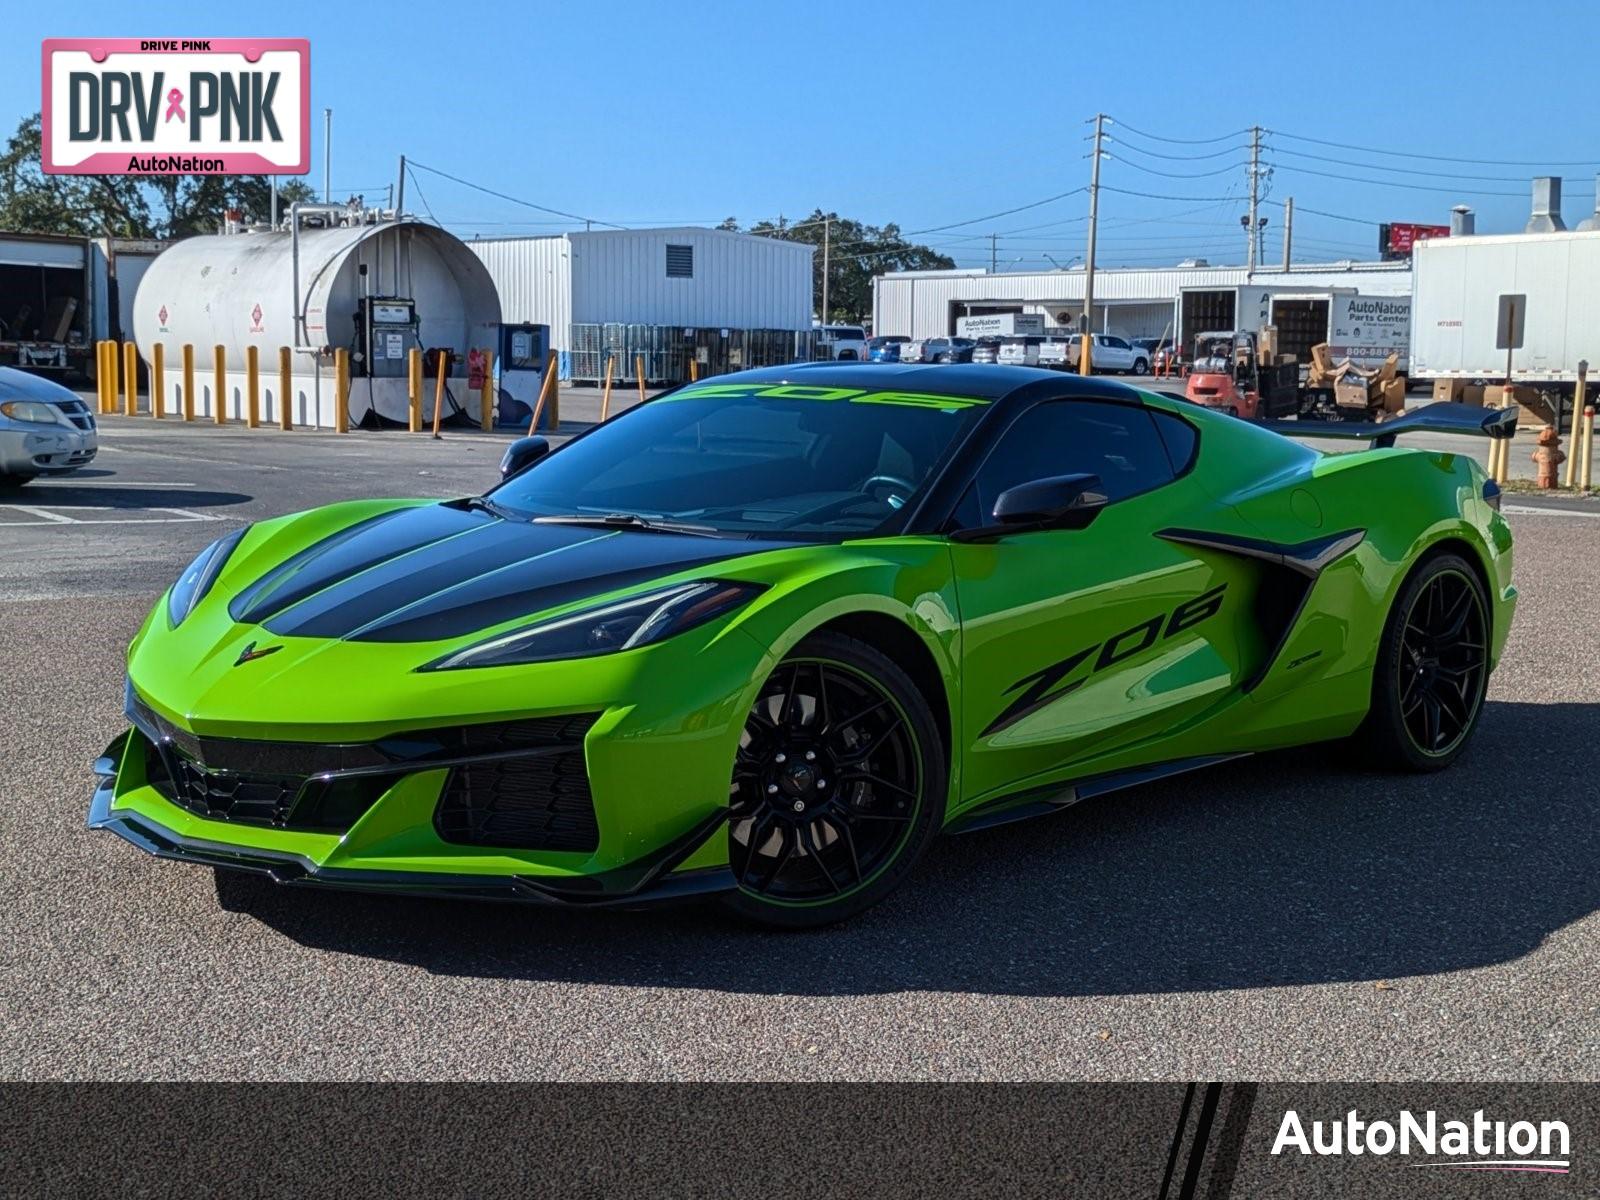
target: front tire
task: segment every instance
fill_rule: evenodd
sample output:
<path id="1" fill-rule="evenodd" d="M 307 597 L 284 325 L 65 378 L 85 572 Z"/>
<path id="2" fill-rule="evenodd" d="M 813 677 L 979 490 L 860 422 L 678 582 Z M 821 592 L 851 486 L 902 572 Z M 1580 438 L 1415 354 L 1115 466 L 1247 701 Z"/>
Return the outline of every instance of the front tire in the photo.
<path id="1" fill-rule="evenodd" d="M 8 489 L 21 487 L 37 477 L 32 475 L 0 474 L 0 489 Z"/>
<path id="2" fill-rule="evenodd" d="M 822 632 L 806 637 L 767 679 L 748 717 L 731 776 L 729 834 L 730 864 L 739 886 L 724 902 L 746 918 L 777 928 L 800 929 L 837 923 L 877 903 L 903 882 L 943 824 L 947 775 L 939 731 L 928 703 L 910 677 L 890 658 L 867 643 L 836 633 Z"/>
<path id="3" fill-rule="evenodd" d="M 1145 375 L 1149 373 L 1149 362 L 1145 359 L 1141 358 L 1136 360 L 1133 367 L 1133 373 L 1137 375 Z"/>
<path id="4" fill-rule="evenodd" d="M 1482 583 L 1470 564 L 1457 554 L 1443 553 L 1424 560 L 1403 585 L 1391 609 L 1380 643 L 1368 716 L 1357 736 L 1376 765 L 1394 770 L 1418 772 L 1438 771 L 1450 765 L 1463 751 L 1480 718 L 1487 685 L 1490 618 L 1488 599 Z"/>

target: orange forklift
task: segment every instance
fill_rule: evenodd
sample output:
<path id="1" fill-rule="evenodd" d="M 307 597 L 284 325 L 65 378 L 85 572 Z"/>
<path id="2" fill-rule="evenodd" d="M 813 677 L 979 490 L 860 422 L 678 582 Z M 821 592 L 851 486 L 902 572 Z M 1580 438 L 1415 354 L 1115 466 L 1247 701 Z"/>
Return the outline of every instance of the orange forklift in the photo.
<path id="1" fill-rule="evenodd" d="M 1262 363 L 1258 335 L 1247 331 L 1211 331 L 1197 334 L 1184 396 L 1193 403 L 1223 411 L 1247 420 L 1275 419 L 1295 414 L 1300 404 L 1298 364 L 1291 362 L 1276 364 Z"/>

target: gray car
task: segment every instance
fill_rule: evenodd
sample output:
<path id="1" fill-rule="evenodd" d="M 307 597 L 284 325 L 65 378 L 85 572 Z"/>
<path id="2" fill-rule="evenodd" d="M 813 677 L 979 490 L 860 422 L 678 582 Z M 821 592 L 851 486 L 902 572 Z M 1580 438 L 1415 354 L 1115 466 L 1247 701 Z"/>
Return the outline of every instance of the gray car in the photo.
<path id="1" fill-rule="evenodd" d="M 16 487 L 38 476 L 70 472 L 91 462 L 98 451 L 95 418 L 89 406 L 66 387 L 16 369 L 0 367 L 0 487 Z"/>

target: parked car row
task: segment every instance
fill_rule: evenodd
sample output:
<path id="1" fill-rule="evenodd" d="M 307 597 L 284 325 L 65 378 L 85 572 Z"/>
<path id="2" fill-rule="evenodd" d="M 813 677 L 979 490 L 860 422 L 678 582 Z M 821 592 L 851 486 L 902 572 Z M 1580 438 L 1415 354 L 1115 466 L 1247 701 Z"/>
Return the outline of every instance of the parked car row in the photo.
<path id="1" fill-rule="evenodd" d="M 829 325 L 819 327 L 819 357 L 831 360 L 938 364 L 957 363 L 996 363 L 1075 371 L 1081 358 L 1079 334 L 1016 335 L 975 339 L 956 337 L 915 339 L 902 335 L 868 336 L 862 326 Z M 1127 339 L 1111 334 L 1093 334 L 1092 359 L 1097 372 L 1145 374 L 1168 367 L 1169 358 L 1176 362 L 1176 351 L 1164 337 Z"/>

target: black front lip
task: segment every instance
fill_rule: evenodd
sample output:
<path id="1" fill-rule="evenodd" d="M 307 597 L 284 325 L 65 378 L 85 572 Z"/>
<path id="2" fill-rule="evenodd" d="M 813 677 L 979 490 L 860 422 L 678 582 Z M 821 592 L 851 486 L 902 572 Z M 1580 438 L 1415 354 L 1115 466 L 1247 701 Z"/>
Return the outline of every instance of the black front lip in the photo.
<path id="1" fill-rule="evenodd" d="M 557 881 L 547 877 L 432 873 L 329 867 L 290 852 L 250 849 L 187 837 L 142 814 L 112 811 L 114 782 L 128 733 L 123 733 L 93 765 L 98 780 L 85 825 L 92 830 L 108 830 L 155 857 L 264 875 L 275 883 L 399 895 L 526 902 L 568 908 L 625 908 L 700 897 L 734 889 L 737 881 L 728 867 L 671 872 L 723 824 L 727 811 L 719 810 L 652 854 L 610 871 Z"/>

